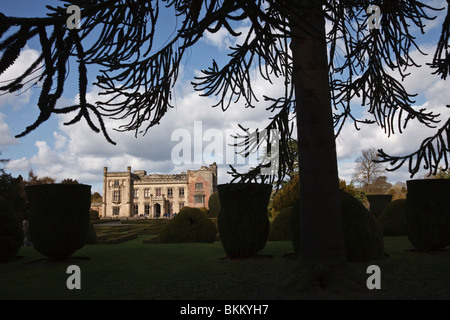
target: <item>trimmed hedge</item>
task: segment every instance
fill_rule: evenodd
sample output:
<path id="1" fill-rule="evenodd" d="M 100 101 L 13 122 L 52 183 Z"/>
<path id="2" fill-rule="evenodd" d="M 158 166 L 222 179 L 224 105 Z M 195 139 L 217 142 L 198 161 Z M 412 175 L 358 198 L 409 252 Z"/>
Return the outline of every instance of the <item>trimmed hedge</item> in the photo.
<path id="1" fill-rule="evenodd" d="M 377 220 L 383 232 L 383 236 L 406 236 L 407 233 L 406 228 L 406 199 L 398 199 L 391 202 L 385 209 L 382 214 Z"/>
<path id="2" fill-rule="evenodd" d="M 450 244 L 450 179 L 427 179 L 421 180 L 407 180 L 407 187 L 408 191 L 407 196 L 406 219 L 407 225 L 407 236 L 412 245 L 419 251 L 431 251 L 443 249 Z"/>
<path id="3" fill-rule="evenodd" d="M 197 208 L 183 207 L 181 211 L 160 231 L 159 238 L 162 243 L 176 243 L 193 242 L 210 243 L 214 242 L 217 234 L 217 230 L 216 226 L 206 214 L 202 210 Z"/>
<path id="4" fill-rule="evenodd" d="M 24 240 L 24 236 L 23 231 L 19 223 L 16 218 L 14 209 L 9 202 L 4 199 L 0 198 L 0 262 L 5 262 L 13 260 L 22 245 Z"/>
<path id="5" fill-rule="evenodd" d="M 68 258 L 76 251 L 84 246 L 89 232 L 91 188 L 91 185 L 73 184 L 45 184 L 25 187 L 31 211 L 30 224 L 30 233 L 34 248 L 43 255 L 54 260 L 63 260 Z"/>
<path id="6" fill-rule="evenodd" d="M 353 262 L 361 262 L 379 259 L 383 258 L 384 248 L 384 243 L 382 231 L 377 222 L 373 216 L 362 203 L 352 196 L 344 192 L 341 192 L 342 210 L 345 243 L 348 261 Z"/>
<path id="7" fill-rule="evenodd" d="M 219 216 L 220 210 L 220 200 L 219 195 L 217 190 L 216 192 L 212 193 L 209 198 L 208 204 L 210 217 L 215 218 L 216 218 Z"/>
<path id="8" fill-rule="evenodd" d="M 341 204 L 344 238 L 348 261 L 353 262 L 363 262 L 382 258 L 384 246 L 383 237 L 381 230 L 377 222 L 373 216 L 364 206 L 361 202 L 352 196 L 341 190 Z M 298 200 L 294 205 L 291 215 L 291 232 L 294 250 L 297 257 L 300 251 L 300 214 Z"/>
<path id="9" fill-rule="evenodd" d="M 218 185 L 221 207 L 221 211 L 218 218 L 218 222 L 220 237 L 225 252 L 230 259 L 243 258 L 250 257 L 264 248 L 267 240 L 270 226 L 267 213 L 267 208 L 272 188 L 272 185 L 267 184 L 245 183 L 237 183 L 235 184 L 226 184 Z"/>

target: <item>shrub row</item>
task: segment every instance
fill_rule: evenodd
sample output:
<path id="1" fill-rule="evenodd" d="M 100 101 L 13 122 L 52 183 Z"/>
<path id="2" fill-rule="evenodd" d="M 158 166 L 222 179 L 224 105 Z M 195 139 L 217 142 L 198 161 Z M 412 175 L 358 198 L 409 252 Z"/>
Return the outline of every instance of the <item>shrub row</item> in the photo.
<path id="1" fill-rule="evenodd" d="M 348 261 L 355 262 L 367 261 L 381 258 L 383 254 L 383 235 L 375 219 L 360 201 L 345 192 L 341 191 L 341 203 L 342 217 L 344 232 L 344 238 Z M 298 256 L 300 249 L 300 227 L 301 223 L 300 218 L 300 208 L 297 200 L 293 207 L 283 209 L 272 222 L 269 236 L 269 240 L 274 241 L 280 240 L 284 241 L 291 240 L 293 244 L 295 255 Z"/>

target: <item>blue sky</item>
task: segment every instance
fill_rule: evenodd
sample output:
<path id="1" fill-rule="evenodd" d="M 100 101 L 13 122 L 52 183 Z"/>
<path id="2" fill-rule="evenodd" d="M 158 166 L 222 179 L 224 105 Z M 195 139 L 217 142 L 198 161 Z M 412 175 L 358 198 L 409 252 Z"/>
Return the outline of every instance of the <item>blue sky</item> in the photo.
<path id="1" fill-rule="evenodd" d="M 212 130 L 221 131 L 225 136 L 226 130 L 237 130 L 238 122 L 250 128 L 263 128 L 270 115 L 265 109 L 263 103 L 253 110 L 245 109 L 242 103 L 237 103 L 224 113 L 218 108 L 210 107 L 217 102 L 216 97 L 200 97 L 192 88 L 190 82 L 199 71 L 210 66 L 213 58 L 220 62 L 226 59 L 227 47 L 237 42 L 223 30 L 215 34 L 205 34 L 197 46 L 189 50 L 182 67 L 182 72 L 174 94 L 174 108 L 164 117 L 159 126 L 153 128 L 144 136 L 135 137 L 133 132 L 121 133 L 112 131 L 121 123 L 108 120 L 106 124 L 113 139 L 117 142 L 116 146 L 110 145 L 101 134 L 95 134 L 82 122 L 72 126 L 62 126 L 63 122 L 68 120 L 63 116 L 54 116 L 29 135 L 20 139 L 13 138 L 36 119 L 38 112 L 36 105 L 39 93 L 38 86 L 20 95 L 0 95 L 0 146 L 1 158 L 11 159 L 5 170 L 15 176 L 21 174 L 26 177 L 29 170 L 33 169 L 39 176 L 50 176 L 59 181 L 65 178 L 74 178 L 83 183 L 93 185 L 92 191 L 102 192 L 102 181 L 103 167 L 107 166 L 110 171 L 125 171 L 129 164 L 133 170 L 145 170 L 149 172 L 174 173 L 207 165 L 216 159 L 206 158 L 200 163 L 175 165 L 171 159 L 171 152 L 179 141 L 171 141 L 171 134 L 178 129 L 186 129 L 197 142 L 200 135 Z M 368 126 L 356 133 L 352 125 L 346 126 L 337 141 L 337 148 L 340 176 L 350 182 L 353 171 L 354 161 L 363 150 L 371 147 L 380 148 L 391 154 L 404 154 L 415 150 L 423 139 L 433 133 L 412 122 L 405 134 L 392 136 L 388 139 L 382 130 L 374 126 Z M 419 93 L 415 104 L 443 114 L 442 122 L 449 118 L 449 111 L 442 106 L 450 103 L 450 91 L 447 84 L 431 73 L 429 68 L 424 67 L 413 71 L 404 83 L 411 93 Z M 6 15 L 25 16 L 44 16 L 47 11 L 43 1 L 29 0 L 15 0 L 2 3 L 0 11 Z M 438 13 L 438 20 L 429 23 L 426 37 L 419 38 L 422 46 L 430 55 L 424 58 L 417 54 L 417 61 L 422 64 L 430 61 L 439 34 L 444 13 Z M 36 56 L 39 48 L 36 43 L 31 43 L 23 50 L 18 62 L 0 77 L 0 81 L 8 80 L 26 67 L 31 58 Z M 282 80 L 271 85 L 256 76 L 254 86 L 257 93 L 276 96 L 282 89 Z M 177 21 L 168 14 L 162 21 L 160 41 L 164 42 L 175 29 Z M 77 87 L 75 79 L 66 85 L 61 103 L 73 103 L 77 96 Z M 387 174 L 389 182 L 405 181 L 410 178 L 406 168 Z M 219 164 L 219 183 L 228 182 L 230 177 L 226 173 L 229 169 L 228 164 Z M 93 103 L 99 99 L 97 87 L 90 85 L 88 98 Z M 195 121 L 201 121 L 203 133 L 194 130 Z M 446 8 L 446 1 L 436 0 L 428 2 Z M 96 70 L 91 68 L 88 75 L 91 84 L 96 75 Z M 205 136 L 201 136 L 202 147 L 207 146 L 209 142 Z M 239 29 L 245 33 L 247 26 L 244 22 Z M 365 108 L 360 108 L 361 117 L 365 118 Z M 44 3 L 50 5 L 60 2 L 53 0 Z"/>

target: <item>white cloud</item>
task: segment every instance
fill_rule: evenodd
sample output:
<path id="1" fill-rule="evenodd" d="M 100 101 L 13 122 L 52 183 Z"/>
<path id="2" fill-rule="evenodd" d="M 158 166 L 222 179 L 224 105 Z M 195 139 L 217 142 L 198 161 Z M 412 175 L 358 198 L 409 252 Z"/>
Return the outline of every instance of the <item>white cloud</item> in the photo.
<path id="1" fill-rule="evenodd" d="M 360 131 L 356 131 L 351 123 L 347 123 L 336 141 L 337 149 L 337 154 L 339 163 L 340 177 L 345 178 L 347 182 L 351 181 L 352 173 L 350 169 L 353 164 L 355 159 L 361 154 L 362 150 L 371 148 L 380 149 L 392 156 L 405 156 L 417 150 L 424 139 L 432 136 L 436 133 L 437 129 L 429 128 L 412 119 L 409 123 L 407 127 L 402 134 L 397 133 L 388 137 L 381 128 L 376 125 L 367 125 L 362 127 Z M 393 183 L 410 179 L 410 175 L 407 162 L 403 167 L 393 172 L 386 172 L 389 181 Z M 438 127 L 444 123 L 450 116 L 450 110 L 442 106 L 442 103 L 440 108 L 434 108 L 434 111 L 441 114 L 442 123 L 438 124 Z M 429 171 L 421 169 L 413 178 L 420 178 Z M 385 163 L 386 167 L 390 167 L 389 163 Z M 443 91 L 447 90 L 442 86 Z"/>
<path id="2" fill-rule="evenodd" d="M 222 28 L 217 31 L 218 32 L 212 33 L 208 31 L 204 33 L 206 43 L 207 43 L 216 47 L 220 50 L 225 50 L 229 48 L 232 44 L 229 33 L 225 28 Z"/>
<path id="3" fill-rule="evenodd" d="M 12 135 L 9 127 L 6 121 L 6 116 L 2 113 L 0 113 L 0 146 L 14 145 L 17 144 L 17 139 L 15 139 Z"/>
<path id="4" fill-rule="evenodd" d="M 217 32 L 213 33 L 206 31 L 202 40 L 208 44 L 213 46 L 222 51 L 228 50 L 230 47 L 234 47 L 238 44 L 243 44 L 250 30 L 250 25 L 247 21 L 243 21 L 239 26 L 232 28 L 236 32 L 241 34 L 236 37 L 230 34 L 228 30 L 224 27 L 221 27 Z"/>
<path id="5" fill-rule="evenodd" d="M 37 175 L 54 177 L 57 181 L 67 178 L 76 179 L 80 182 L 94 185 L 92 190 L 102 193 L 102 181 L 103 167 L 108 167 L 108 171 L 125 171 L 127 166 L 131 166 L 133 170 L 145 170 L 149 172 L 174 173 L 198 168 L 202 165 L 207 165 L 215 159 L 206 158 L 200 163 L 175 165 L 171 160 L 171 150 L 179 141 L 171 141 L 171 134 L 177 129 L 187 129 L 192 137 L 192 147 L 196 141 L 200 143 L 202 152 L 211 143 L 205 135 L 211 129 L 221 132 L 225 138 L 228 131 L 238 132 L 240 124 L 252 129 L 258 128 L 263 129 L 268 122 L 271 113 L 265 110 L 266 104 L 262 98 L 262 93 L 276 96 L 283 93 L 283 81 L 278 81 L 271 85 L 258 77 L 255 81 L 255 90 L 261 99 L 259 105 L 253 109 L 244 107 L 244 101 L 232 105 L 225 113 L 219 108 L 211 108 L 217 102 L 216 97 L 200 97 L 187 82 L 179 87 L 178 91 L 184 93 L 177 96 L 174 109 L 170 109 L 161 121 L 160 125 L 151 128 L 145 136 L 140 135 L 136 138 L 134 132 L 119 132 L 112 130 L 129 120 L 113 120 L 105 118 L 105 125 L 110 135 L 117 145 L 113 146 L 106 141 L 102 134 L 93 132 L 83 120 L 71 126 L 64 126 L 63 123 L 71 120 L 74 114 L 57 116 L 59 125 L 57 130 L 52 133 L 53 141 L 35 141 L 36 152 L 33 156 L 14 160 L 8 165 L 12 169 L 26 171 L 32 168 Z M 230 181 L 230 177 L 226 172 L 230 169 L 228 164 L 219 165 L 219 183 Z M 98 100 L 104 100 L 108 98 L 98 95 L 99 91 L 95 86 L 88 94 L 88 101 L 94 103 Z M 194 127 L 195 121 L 201 121 L 202 130 L 199 136 L 195 136 Z M 66 99 L 69 104 L 74 101 Z M 224 155 L 221 159 L 226 160 Z"/>
<path id="6" fill-rule="evenodd" d="M 19 76 L 23 74 L 29 67 L 39 56 L 38 51 L 25 47 L 21 52 L 15 63 L 6 70 L 0 75 L 0 83 L 2 86 L 5 85 Z M 23 87 L 23 91 L 14 92 L 0 95 L 0 107 L 6 105 L 11 105 L 15 110 L 27 104 L 30 100 L 32 92 L 31 90 L 25 90 L 29 85 Z M 28 80 L 27 77 L 24 82 Z"/>
<path id="7" fill-rule="evenodd" d="M 10 160 L 7 164 L 6 162 L 5 169 L 8 171 L 12 171 L 27 172 L 31 169 L 30 160 L 25 157 L 21 157 L 23 158 Z"/>
<path id="8" fill-rule="evenodd" d="M 158 172 L 173 173 L 196 168 L 207 163 L 190 165 L 186 164 L 176 165 L 171 161 L 171 150 L 179 142 L 170 140 L 173 130 L 186 128 L 194 140 L 194 122 L 201 121 L 203 135 L 209 129 L 214 129 L 224 134 L 229 130 L 238 130 L 238 123 L 252 129 L 264 128 L 272 114 L 264 109 L 268 105 L 262 100 L 262 95 L 277 97 L 283 95 L 283 80 L 279 79 L 272 85 L 260 78 L 256 71 L 253 86 L 260 102 L 255 109 L 245 108 L 243 100 L 231 105 L 226 112 L 211 106 L 217 103 L 217 97 L 200 97 L 198 92 L 194 92 L 188 82 L 180 84 L 173 96 L 178 98 L 175 102 L 175 108 L 170 110 L 163 118 L 160 125 L 151 128 L 145 136 L 134 137 L 134 132 L 117 133 L 113 129 L 126 122 L 115 120 L 105 119 L 105 125 L 112 139 L 117 142 L 116 146 L 109 144 L 101 133 L 94 133 L 83 120 L 73 126 L 64 126 L 63 122 L 73 119 L 67 115 L 57 117 L 59 126 L 53 133 L 53 141 L 37 141 L 35 145 L 36 151 L 33 156 L 13 159 L 7 164 L 7 168 L 26 171 L 33 168 L 37 175 L 53 177 L 57 180 L 72 178 L 84 183 L 93 184 L 93 190 L 102 193 L 102 181 L 103 167 L 107 166 L 109 171 L 124 171 L 128 165 L 134 170 L 145 170 L 149 172 Z M 373 147 L 382 148 L 389 154 L 400 155 L 413 151 L 419 146 L 423 138 L 429 135 L 431 131 L 426 130 L 418 124 L 412 122 L 404 135 L 395 135 L 388 139 L 382 130 L 375 125 L 364 127 L 357 133 L 350 123 L 344 128 L 340 137 L 337 141 L 337 149 L 340 177 L 350 182 L 356 157 L 365 149 Z M 425 66 L 406 79 L 407 89 L 413 92 L 421 92 L 421 98 L 425 101 L 423 106 L 428 106 L 436 111 L 444 111 L 442 105 L 450 103 L 450 92 L 443 81 L 429 75 L 431 70 Z M 232 38 L 224 28 L 215 34 L 205 33 L 204 41 L 222 50 L 241 41 L 242 37 Z M 388 175 L 389 182 L 404 181 L 409 178 L 406 167 Z M 98 90 L 95 86 L 88 94 L 88 101 L 92 103 L 98 100 L 106 101 L 107 97 L 98 95 Z M 229 181 L 228 165 L 220 165 L 219 170 L 219 182 Z M 0 116 L 0 134 L 7 126 Z M 431 57 L 422 58 L 418 56 L 418 62 L 424 65 Z M 244 25 L 240 27 L 244 36 L 248 31 L 248 27 Z M 202 148 L 206 147 L 209 143 L 202 135 Z M 75 99 L 66 99 L 67 105 L 73 103 Z M 5 102 L 0 96 L 0 106 Z"/>
<path id="9" fill-rule="evenodd" d="M 56 150 L 60 150 L 64 148 L 66 145 L 67 139 L 68 138 L 64 136 L 55 131 L 54 130 L 53 135 L 55 139 L 54 147 Z"/>

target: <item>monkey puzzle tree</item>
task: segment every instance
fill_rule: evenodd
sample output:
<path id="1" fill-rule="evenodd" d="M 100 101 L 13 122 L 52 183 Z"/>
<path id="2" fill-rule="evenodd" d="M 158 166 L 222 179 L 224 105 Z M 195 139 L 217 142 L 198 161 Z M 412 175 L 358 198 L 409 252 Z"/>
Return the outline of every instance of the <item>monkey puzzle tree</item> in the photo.
<path id="1" fill-rule="evenodd" d="M 203 96 L 218 95 L 220 107 L 225 111 L 231 103 L 243 99 L 248 107 L 255 107 L 262 98 L 256 96 L 252 83 L 256 69 L 263 78 L 270 82 L 277 78 L 284 78 L 284 94 L 279 97 L 262 96 L 274 115 L 266 128 L 270 142 L 271 128 L 279 131 L 278 169 L 275 175 L 261 175 L 261 168 L 269 167 L 270 163 L 262 163 L 248 173 L 240 173 L 231 166 L 234 181 L 281 182 L 288 169 L 292 167 L 295 152 L 289 142 L 293 137 L 293 123 L 297 124 L 298 154 L 301 195 L 300 199 L 302 248 L 299 263 L 300 269 L 317 274 L 317 269 L 331 271 L 346 269 L 346 259 L 341 219 L 335 139 L 346 121 L 353 121 L 356 128 L 362 123 L 376 123 L 389 135 L 397 129 L 401 132 L 410 120 L 414 119 L 427 126 L 436 126 L 438 114 L 412 108 L 412 96 L 386 69 L 397 71 L 403 79 L 409 66 L 416 66 L 409 51 L 417 47 L 411 28 L 424 32 L 424 21 L 434 19 L 429 14 L 437 9 L 419 1 L 289 0 L 170 0 L 164 1 L 118 0 L 64 0 L 64 4 L 80 6 L 83 23 L 81 30 L 66 28 L 66 7 L 50 8 L 51 13 L 45 18 L 20 18 L 0 16 L 1 53 L 0 73 L 13 64 L 22 49 L 31 38 L 38 37 L 43 52 L 22 75 L 0 88 L 10 92 L 20 91 L 30 81 L 39 82 L 42 90 L 37 104 L 41 111 L 38 119 L 18 136 L 24 136 L 46 121 L 53 114 L 74 114 L 73 119 L 65 124 L 70 125 L 84 119 L 94 131 L 103 133 L 108 141 L 113 143 L 105 129 L 103 118 L 127 119 L 128 123 L 116 129 L 144 134 L 161 119 L 171 107 L 171 96 L 186 49 L 197 43 L 204 33 L 225 30 L 232 36 L 240 36 L 235 27 L 243 20 L 250 22 L 249 32 L 243 36 L 243 42 L 230 48 L 229 61 L 221 67 L 215 60 L 192 84 Z M 398 168 L 408 160 L 411 174 L 415 175 L 422 163 L 432 174 L 442 162 L 448 168 L 450 118 L 436 133 L 421 144 L 417 152 L 404 156 L 389 156 L 380 149 L 380 157 Z M 79 104 L 56 108 L 56 103 L 63 93 L 68 60 L 73 57 L 77 60 L 79 83 Z M 448 52 L 450 16 L 447 12 L 438 46 L 430 65 L 444 80 L 450 71 L 450 57 Z M 176 16 L 184 18 L 171 39 L 161 46 L 155 42 L 162 3 L 175 10 Z M 100 66 L 100 72 L 95 83 L 109 99 L 94 106 L 86 100 L 88 82 L 87 68 L 90 64 Z M 351 111 L 356 96 L 367 108 L 373 119 L 359 120 Z M 372 3 L 380 8 L 380 29 L 371 28 L 372 17 L 366 10 Z M 242 145 L 244 155 L 263 145 L 256 133 Z M 328 21 L 329 30 L 324 29 Z"/>

